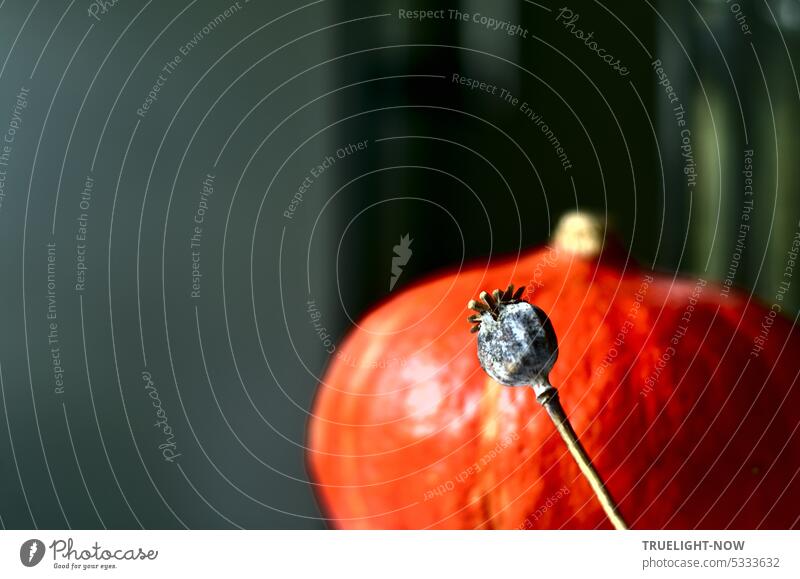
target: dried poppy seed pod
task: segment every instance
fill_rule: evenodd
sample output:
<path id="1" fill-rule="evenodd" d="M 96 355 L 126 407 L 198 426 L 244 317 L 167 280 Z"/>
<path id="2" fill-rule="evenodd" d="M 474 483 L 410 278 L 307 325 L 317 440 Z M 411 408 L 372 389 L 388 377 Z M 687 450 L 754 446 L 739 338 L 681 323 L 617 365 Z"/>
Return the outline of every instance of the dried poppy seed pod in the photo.
<path id="1" fill-rule="evenodd" d="M 558 356 L 557 339 L 551 323 L 543 310 L 526 302 L 521 302 L 499 306 L 499 313 L 496 319 L 488 312 L 481 315 L 481 325 L 478 334 L 478 356 L 482 367 L 496 381 L 506 385 L 515 386 L 530 385 L 546 380 Z"/>
<path id="2" fill-rule="evenodd" d="M 560 402 L 557 390 L 550 384 L 549 374 L 559 354 L 556 335 L 548 316 L 539 308 L 522 300 L 523 287 L 515 293 L 511 284 L 506 291 L 494 290 L 491 295 L 481 291 L 480 300 L 471 300 L 467 306 L 477 312 L 467 319 L 475 324 L 471 330 L 478 333 L 478 357 L 481 365 L 488 375 L 496 381 L 509 386 L 531 385 L 537 398 L 549 415 L 571 454 L 592 488 L 607 516 L 616 529 L 628 528 L 617 506 L 573 428 Z"/>
<path id="3" fill-rule="evenodd" d="M 550 385 L 548 375 L 558 357 L 558 347 L 556 335 L 550 320 L 542 309 L 523 300 L 524 285 L 515 291 L 512 283 L 504 292 L 496 288 L 491 294 L 482 291 L 478 299 L 469 301 L 468 307 L 478 312 L 467 319 L 475 324 L 471 330 L 478 333 L 478 357 L 482 367 L 497 382 L 512 386 L 532 385 L 540 402 L 544 402 L 554 390 Z"/>

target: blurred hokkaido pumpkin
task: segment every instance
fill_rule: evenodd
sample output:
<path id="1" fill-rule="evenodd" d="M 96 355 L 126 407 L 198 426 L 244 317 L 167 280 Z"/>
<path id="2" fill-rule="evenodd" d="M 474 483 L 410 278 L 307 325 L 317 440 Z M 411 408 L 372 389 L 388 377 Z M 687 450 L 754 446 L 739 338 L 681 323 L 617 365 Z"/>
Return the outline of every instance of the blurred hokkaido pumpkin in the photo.
<path id="1" fill-rule="evenodd" d="M 337 528 L 610 528 L 602 510 L 530 388 L 503 386 L 491 380 L 478 365 L 475 336 L 468 331 L 466 303 L 483 289 L 527 284 L 526 299 L 547 311 L 559 338 L 559 359 L 550 375 L 570 419 L 631 528 L 796 528 L 800 523 L 800 387 L 798 383 L 800 335 L 779 312 L 780 301 L 769 309 L 736 291 L 701 280 L 654 274 L 628 262 L 620 248 L 603 247 L 597 221 L 574 214 L 561 222 L 552 245 L 514 258 L 436 277 L 397 294 L 366 316 L 339 347 L 319 389 L 309 425 L 308 461 L 324 511 Z"/>

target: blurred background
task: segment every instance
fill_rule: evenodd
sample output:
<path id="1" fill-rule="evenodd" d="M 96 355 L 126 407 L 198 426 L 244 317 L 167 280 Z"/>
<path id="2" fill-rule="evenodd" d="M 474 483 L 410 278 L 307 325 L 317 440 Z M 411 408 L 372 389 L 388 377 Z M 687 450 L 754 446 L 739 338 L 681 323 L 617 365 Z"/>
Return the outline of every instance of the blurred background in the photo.
<path id="1" fill-rule="evenodd" d="M 305 427 L 317 382 L 339 341 L 368 308 L 431 272 L 546 243 L 559 215 L 576 208 L 605 214 L 643 267 L 726 280 L 770 302 L 776 291 L 800 217 L 798 81 L 792 58 L 799 55 L 800 4 L 794 0 L 577 2 L 565 5 L 524 0 L 425 2 L 319 0 L 308 2 L 2 0 L 0 4 L 0 395 L 0 522 L 4 528 L 324 528 L 304 461 Z M 404 235 L 414 241 L 401 275 L 392 281 L 392 258 Z M 800 293 L 791 290 L 783 307 L 788 316 L 798 312 Z"/>

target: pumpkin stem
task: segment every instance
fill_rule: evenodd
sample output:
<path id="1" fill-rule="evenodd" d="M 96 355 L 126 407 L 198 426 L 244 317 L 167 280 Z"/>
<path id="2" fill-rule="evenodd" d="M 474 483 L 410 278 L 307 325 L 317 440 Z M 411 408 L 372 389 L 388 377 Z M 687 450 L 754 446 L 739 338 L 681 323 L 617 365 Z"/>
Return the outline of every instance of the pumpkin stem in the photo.
<path id="1" fill-rule="evenodd" d="M 560 250 L 582 257 L 591 258 L 599 255 L 604 244 L 606 225 L 605 220 L 599 215 L 577 211 L 564 214 L 559 221 L 553 236 L 554 245 Z"/>

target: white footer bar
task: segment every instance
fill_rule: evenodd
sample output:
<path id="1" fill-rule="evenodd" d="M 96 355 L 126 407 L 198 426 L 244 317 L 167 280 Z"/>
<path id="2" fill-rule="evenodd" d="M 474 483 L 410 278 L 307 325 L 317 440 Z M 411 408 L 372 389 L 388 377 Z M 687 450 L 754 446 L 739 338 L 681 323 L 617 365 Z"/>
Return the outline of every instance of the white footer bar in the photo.
<path id="1" fill-rule="evenodd" d="M 785 531 L 444 531 L 440 532 L 400 531 L 353 532 L 317 531 L 6 531 L 0 533 L 0 577 L 176 577 L 190 573 L 203 577 L 315 577 L 351 579 L 418 578 L 495 579 L 511 576 L 534 577 L 684 577 L 767 578 L 800 577 L 800 532 Z"/>

